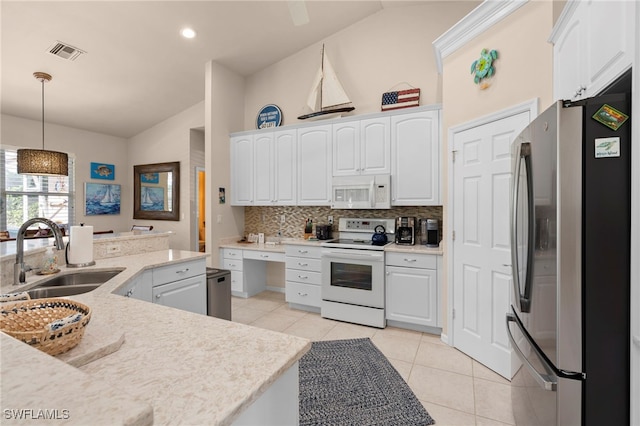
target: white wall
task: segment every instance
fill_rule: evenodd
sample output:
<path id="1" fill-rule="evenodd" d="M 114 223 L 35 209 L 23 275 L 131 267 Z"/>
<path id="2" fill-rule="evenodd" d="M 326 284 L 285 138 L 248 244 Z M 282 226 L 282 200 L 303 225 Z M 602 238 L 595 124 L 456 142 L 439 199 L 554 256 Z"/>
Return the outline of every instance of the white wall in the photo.
<path id="1" fill-rule="evenodd" d="M 191 170 L 190 145 L 191 129 L 204 127 L 204 101 L 203 101 L 173 116 L 129 139 L 126 155 L 128 159 L 128 181 L 131 192 L 128 196 L 129 201 L 133 199 L 133 166 L 137 165 L 180 161 L 180 221 L 152 220 L 133 220 L 133 203 L 127 205 L 127 210 L 122 212 L 129 218 L 129 226 L 134 223 L 153 225 L 155 230 L 175 232 L 170 238 L 170 247 L 174 249 L 191 250 L 190 243 L 191 216 L 190 211 L 190 199 L 194 190 L 190 176 Z"/>
<path id="2" fill-rule="evenodd" d="M 129 167 L 127 160 L 127 141 L 122 138 L 107 135 L 49 123 L 45 123 L 45 149 L 55 150 L 67 153 L 75 158 L 76 207 L 74 216 L 76 224 L 82 223 L 93 226 L 95 231 L 109 230 L 122 231 L 130 229 L 133 194 L 129 177 L 127 171 Z M 84 182 L 121 184 L 121 215 L 107 215 L 85 216 L 84 211 Z M 24 148 L 42 148 L 42 122 L 1 114 L 1 141 L 2 145 Z M 101 162 L 115 165 L 115 180 L 96 180 L 90 178 L 90 162 Z"/>

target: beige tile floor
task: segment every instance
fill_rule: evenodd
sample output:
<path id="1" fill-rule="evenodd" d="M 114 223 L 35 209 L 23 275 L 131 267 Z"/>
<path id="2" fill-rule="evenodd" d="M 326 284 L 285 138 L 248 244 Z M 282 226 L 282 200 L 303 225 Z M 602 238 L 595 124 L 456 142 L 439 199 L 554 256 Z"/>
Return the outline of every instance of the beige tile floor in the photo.
<path id="1" fill-rule="evenodd" d="M 289 308 L 283 293 L 267 291 L 248 299 L 232 297 L 232 319 L 237 322 L 307 338 L 313 341 L 369 337 L 402 376 L 439 426 L 450 425 L 496 425 L 515 424 L 511 409 L 511 400 L 509 382 L 489 369 L 457 350 L 443 343 L 439 336 L 391 327 L 379 329 L 321 318 L 319 314 L 307 312 Z"/>

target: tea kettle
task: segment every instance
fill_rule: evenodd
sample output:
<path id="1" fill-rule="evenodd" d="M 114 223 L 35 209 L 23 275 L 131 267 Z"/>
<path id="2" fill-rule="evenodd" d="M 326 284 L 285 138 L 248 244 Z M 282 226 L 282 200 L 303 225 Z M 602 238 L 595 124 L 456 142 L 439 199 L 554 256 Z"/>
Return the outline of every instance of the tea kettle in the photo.
<path id="1" fill-rule="evenodd" d="M 372 237 L 372 244 L 375 245 L 383 245 L 387 244 L 388 238 L 387 240 L 386 230 L 383 225 L 377 225 L 374 230 L 375 232 Z"/>

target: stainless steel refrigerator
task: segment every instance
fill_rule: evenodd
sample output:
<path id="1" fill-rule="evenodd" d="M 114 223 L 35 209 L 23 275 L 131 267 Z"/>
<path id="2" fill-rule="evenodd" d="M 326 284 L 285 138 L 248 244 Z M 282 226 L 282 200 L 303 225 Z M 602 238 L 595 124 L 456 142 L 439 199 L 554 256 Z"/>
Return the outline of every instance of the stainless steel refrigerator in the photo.
<path id="1" fill-rule="evenodd" d="M 513 273 L 512 305 L 506 319 L 511 344 L 523 364 L 512 380 L 512 403 L 516 425 L 629 425 L 630 358 L 629 351 L 630 303 L 630 184 L 631 116 L 629 96 L 625 93 L 595 97 L 575 102 L 559 101 L 542 113 L 514 141 L 512 147 L 514 173 L 511 202 L 512 269 Z"/>

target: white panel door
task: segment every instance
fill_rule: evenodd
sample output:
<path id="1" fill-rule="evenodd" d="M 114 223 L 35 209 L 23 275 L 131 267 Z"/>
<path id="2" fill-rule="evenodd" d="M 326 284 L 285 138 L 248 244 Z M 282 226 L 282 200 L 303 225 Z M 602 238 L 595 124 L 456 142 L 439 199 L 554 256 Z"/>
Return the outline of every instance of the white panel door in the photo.
<path id="1" fill-rule="evenodd" d="M 359 172 L 366 175 L 383 174 L 389 174 L 391 169 L 390 164 L 391 143 L 390 140 L 390 117 L 380 117 L 378 118 L 363 120 L 360 123 L 361 144 L 360 153 L 360 167 Z"/>
<path id="2" fill-rule="evenodd" d="M 253 201 L 253 178 L 254 174 L 253 153 L 253 136 L 249 135 L 247 136 L 239 136 L 231 138 L 230 145 L 231 143 L 231 179 L 230 186 L 231 196 L 231 205 L 252 205 Z"/>
<path id="3" fill-rule="evenodd" d="M 455 158 L 453 165 L 454 187 L 454 225 L 455 238 L 453 242 L 454 264 L 453 324 L 454 346 L 503 376 L 511 379 L 519 365 L 510 347 L 506 332 L 505 317 L 510 307 L 511 271 L 509 226 L 511 167 L 510 144 L 515 137 L 530 122 L 529 111 L 456 133 L 453 139 Z"/>

